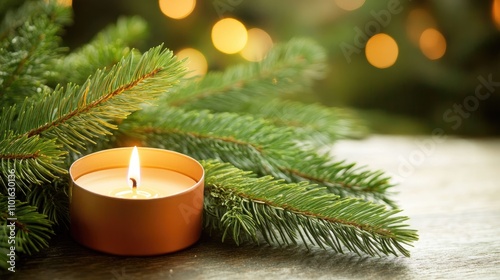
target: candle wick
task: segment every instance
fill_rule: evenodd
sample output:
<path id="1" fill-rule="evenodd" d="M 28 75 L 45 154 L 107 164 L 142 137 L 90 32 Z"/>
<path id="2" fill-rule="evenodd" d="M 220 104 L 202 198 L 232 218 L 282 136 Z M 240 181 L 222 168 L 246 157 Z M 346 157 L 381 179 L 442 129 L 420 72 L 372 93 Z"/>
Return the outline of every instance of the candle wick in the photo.
<path id="1" fill-rule="evenodd" d="M 130 178 L 128 179 L 132 181 L 132 188 L 136 188 L 137 187 L 137 183 L 135 179 L 134 178 Z"/>

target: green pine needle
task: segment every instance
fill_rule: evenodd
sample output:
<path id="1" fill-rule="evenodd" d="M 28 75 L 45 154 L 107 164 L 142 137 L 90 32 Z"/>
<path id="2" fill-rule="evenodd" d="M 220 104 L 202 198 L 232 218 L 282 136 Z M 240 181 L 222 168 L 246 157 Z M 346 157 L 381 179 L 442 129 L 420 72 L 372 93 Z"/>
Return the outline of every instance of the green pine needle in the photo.
<path id="1" fill-rule="evenodd" d="M 331 157 L 318 155 L 314 150 L 306 150 L 298 144 L 294 130 L 282 127 L 277 127 L 263 120 L 230 113 L 223 113 L 213 114 L 206 111 L 187 111 L 176 108 L 150 108 L 140 113 L 128 129 L 130 134 L 143 139 L 145 145 L 163 147 L 185 153 L 200 159 L 218 159 L 229 162 L 242 169 L 252 171 L 260 175 L 271 175 L 277 178 L 282 178 L 290 182 L 311 181 L 320 185 L 321 189 L 326 190 L 342 196 L 352 196 L 375 201 L 383 202 L 396 208 L 395 204 L 387 195 L 387 190 L 394 185 L 389 183 L 389 178 L 379 171 L 369 171 L 354 164 L 341 161 L 333 162 Z M 162 119 L 158 117 L 161 113 Z"/>
<path id="2" fill-rule="evenodd" d="M 48 247 L 48 241 L 53 234 L 51 221 L 47 220 L 46 216 L 37 212 L 36 207 L 30 205 L 15 199 L 15 208 L 12 213 L 9 213 L 8 203 L 9 199 L 7 196 L 0 194 L 0 233 L 0 246 L 3 250 L 0 255 L 0 267 L 5 269 L 8 267 L 7 260 L 8 257 L 4 250 L 13 246 L 15 247 L 16 256 L 21 253 L 31 254 L 34 252 L 38 252 L 40 249 Z M 7 225 L 15 224 L 15 243 L 9 243 L 10 229 Z M 7 219 L 13 217 L 18 220 L 12 221 Z"/>
<path id="3" fill-rule="evenodd" d="M 131 51 L 135 51 L 137 56 L 138 51 L 128 47 L 144 39 L 147 32 L 147 26 L 143 19 L 136 17 L 129 18 L 122 18 L 118 19 L 117 23 L 106 28 L 96 35 L 94 39 L 79 49 L 74 51 L 61 59 L 56 65 L 58 75 L 54 77 L 54 83 L 64 84 L 69 82 L 79 84 L 84 82 L 90 75 L 94 73 L 96 68 L 108 68 L 117 63 L 126 55 Z M 78 69 L 78 71 L 67 71 L 67 69 Z"/>
<path id="4" fill-rule="evenodd" d="M 70 223 L 69 210 L 69 187 L 68 176 L 64 176 L 64 178 L 55 180 L 49 184 L 44 184 L 32 187 L 26 198 L 27 202 L 32 205 L 37 207 L 38 211 L 42 214 L 46 215 L 47 219 L 61 228 L 69 228 Z"/>
<path id="5" fill-rule="evenodd" d="M 237 244 L 245 240 L 258 241 L 258 232 L 269 244 L 296 244 L 299 239 L 306 245 L 313 244 L 324 248 L 329 247 L 340 253 L 348 251 L 359 254 L 364 253 L 370 255 L 400 255 L 409 256 L 409 251 L 402 245 L 409 245 L 418 239 L 417 231 L 409 229 L 404 223 L 409 218 L 397 215 L 401 210 L 388 210 L 383 206 L 351 198 L 341 198 L 332 194 L 327 194 L 305 182 L 294 184 L 286 184 L 269 176 L 257 178 L 228 164 L 215 161 L 203 161 L 203 165 L 206 171 L 205 214 L 205 227 L 209 230 L 217 230 L 223 233 L 223 240 L 228 236 L 234 239 Z"/>
<path id="6" fill-rule="evenodd" d="M 4 106 L 24 99 L 24 97 L 33 95 L 42 90 L 49 78 L 53 73 L 55 59 L 62 54 L 62 49 L 59 45 L 60 41 L 59 34 L 63 25 L 70 21 L 69 10 L 58 5 L 51 1 L 37 1 L 35 2 L 25 2 L 19 9 L 9 11 L 3 19 L 0 25 L 0 101 Z"/>
<path id="7" fill-rule="evenodd" d="M 355 111 L 344 108 L 331 108 L 316 104 L 306 104 L 299 102 L 275 98 L 271 99 L 267 98 L 252 99 L 242 112 L 263 118 L 280 127 L 289 127 L 294 129 L 296 137 L 300 140 L 314 145 L 315 149 L 330 145 L 339 139 L 352 138 L 361 138 L 367 135 L 367 129 L 363 124 L 360 118 L 356 116 Z M 230 108 L 226 108 L 226 111 L 237 112 Z"/>
<path id="8" fill-rule="evenodd" d="M 212 72 L 198 80 L 192 79 L 180 84 L 172 94 L 164 96 L 161 102 L 173 106 L 182 106 L 192 109 L 206 109 L 218 111 L 217 108 L 224 107 L 241 108 L 240 104 L 244 104 L 243 100 L 248 100 L 280 93 L 290 93 L 304 91 L 309 88 L 312 82 L 324 76 L 326 55 L 324 50 L 315 43 L 307 39 L 294 39 L 284 44 L 280 44 L 274 47 L 261 62 L 234 66 L 221 73 Z"/>
<path id="9" fill-rule="evenodd" d="M 11 134 L 6 134 L 3 139 L 0 134 L 0 168 L 5 174 L 12 169 L 16 177 L 16 183 L 22 193 L 28 193 L 32 185 L 38 185 L 44 183 L 51 183 L 59 176 L 68 172 L 59 166 L 64 162 L 65 152 L 61 151 L 60 145 L 56 144 L 55 139 L 42 139 L 38 136 L 32 137 L 21 137 Z M 8 185 L 7 177 L 2 175 L 0 182 L 5 191 Z"/>
<path id="10" fill-rule="evenodd" d="M 138 61 L 132 52 L 127 55 L 109 71 L 99 70 L 80 87 L 70 84 L 65 88 L 59 87 L 50 94 L 44 96 L 42 100 L 26 100 L 16 114 L 7 111 L 2 115 L 3 119 L 10 115 L 12 119 L 5 119 L 4 124 L 0 129 L 6 129 L 7 124 L 13 133 L 29 137 L 40 135 L 47 138 L 55 139 L 71 151 L 84 148 L 86 142 L 94 143 L 93 139 L 101 136 L 110 134 L 109 130 L 117 128 L 115 121 L 126 118 L 131 112 L 141 109 L 142 102 L 153 100 L 160 93 L 166 91 L 170 86 L 178 81 L 184 72 L 182 65 L 173 57 L 171 52 L 159 46 L 147 51 Z"/>

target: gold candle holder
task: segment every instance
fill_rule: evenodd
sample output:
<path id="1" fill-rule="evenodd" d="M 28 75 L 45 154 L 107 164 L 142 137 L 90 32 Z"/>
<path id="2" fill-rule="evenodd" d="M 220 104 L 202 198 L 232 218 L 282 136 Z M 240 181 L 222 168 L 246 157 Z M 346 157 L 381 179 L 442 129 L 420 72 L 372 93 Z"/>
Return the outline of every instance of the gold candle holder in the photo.
<path id="1" fill-rule="evenodd" d="M 163 254 L 181 250 L 195 243 L 201 235 L 202 223 L 204 179 L 204 170 L 200 163 L 188 156 L 172 151 L 149 148 L 139 148 L 141 177 L 141 184 L 130 187 L 127 176 L 128 164 L 133 148 L 118 148 L 101 151 L 82 157 L 73 163 L 69 171 L 72 182 L 70 197 L 71 236 L 79 243 L 94 250 L 117 255 L 142 256 Z"/>

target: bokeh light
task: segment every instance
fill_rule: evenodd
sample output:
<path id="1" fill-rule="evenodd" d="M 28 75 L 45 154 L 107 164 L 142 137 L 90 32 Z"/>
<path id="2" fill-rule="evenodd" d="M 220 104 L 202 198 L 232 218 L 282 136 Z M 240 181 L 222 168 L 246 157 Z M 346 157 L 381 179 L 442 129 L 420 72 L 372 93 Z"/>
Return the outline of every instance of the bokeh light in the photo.
<path id="1" fill-rule="evenodd" d="M 424 31 L 429 28 L 436 28 L 436 22 L 433 16 L 426 10 L 422 8 L 417 8 L 410 11 L 407 18 L 406 30 L 410 41 L 416 45 L 418 45 L 421 36 Z"/>
<path id="2" fill-rule="evenodd" d="M 57 4 L 65 7 L 72 7 L 72 2 L 74 1 L 70 0 L 56 0 Z M 46 3 L 50 2 L 49 0 L 45 0 Z"/>
<path id="3" fill-rule="evenodd" d="M 207 73 L 208 65 L 207 61 L 204 55 L 199 51 L 193 48 L 186 48 L 181 50 L 176 54 L 179 60 L 187 58 L 186 65 L 189 72 L 185 77 L 203 76 Z"/>
<path id="4" fill-rule="evenodd" d="M 194 9 L 196 5 L 196 0 L 159 0 L 159 6 L 162 13 L 167 16 L 174 19 L 182 19 L 186 17 L 191 14 Z"/>
<path id="5" fill-rule="evenodd" d="M 211 35 L 213 44 L 214 44 L 215 48 L 224 53 L 229 54 L 233 54 L 238 52 L 242 50 L 245 46 L 247 42 L 248 36 L 246 28 L 241 22 L 235 19 L 231 18 L 225 18 L 220 20 L 213 26 Z"/>
<path id="6" fill-rule="evenodd" d="M 263 59 L 271 47 L 272 47 L 273 43 L 271 36 L 265 31 L 261 29 L 257 28 L 253 28 L 248 30 L 248 38 L 247 42 L 245 46 L 241 52 L 242 57 L 249 61 L 257 62 Z"/>
<path id="7" fill-rule="evenodd" d="M 357 9 L 361 7 L 365 2 L 365 0 L 335 0 L 336 5 L 340 8 L 347 11 L 352 11 Z"/>
<path id="8" fill-rule="evenodd" d="M 499 29 L 500 31 L 500 0 L 494 0 L 493 3 L 492 8 L 492 12 L 493 20 L 498 30 Z"/>
<path id="9" fill-rule="evenodd" d="M 435 60 L 440 58 L 445 54 L 446 50 L 446 40 L 444 36 L 437 30 L 433 28 L 429 28 L 424 31 L 420 37 L 419 44 L 421 50 L 426 57 L 432 60 Z"/>
<path id="10" fill-rule="evenodd" d="M 398 46 L 395 40 L 390 36 L 384 33 L 380 33 L 371 37 L 368 41 L 365 48 L 365 52 L 368 62 L 375 67 L 383 69 L 392 66 L 396 62 L 398 55 Z"/>

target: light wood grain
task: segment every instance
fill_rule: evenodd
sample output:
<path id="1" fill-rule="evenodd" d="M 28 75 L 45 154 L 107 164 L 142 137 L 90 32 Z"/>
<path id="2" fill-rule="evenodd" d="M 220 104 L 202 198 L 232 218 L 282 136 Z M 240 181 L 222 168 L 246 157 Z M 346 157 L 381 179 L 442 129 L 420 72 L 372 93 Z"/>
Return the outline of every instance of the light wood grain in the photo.
<path id="1" fill-rule="evenodd" d="M 420 239 L 411 250 L 411 258 L 395 257 L 378 258 L 360 257 L 351 254 L 341 255 L 319 249 L 308 251 L 302 246 L 279 248 L 268 246 L 243 245 L 239 247 L 205 236 L 194 246 L 183 251 L 163 256 L 140 258 L 110 256 L 89 250 L 77 244 L 65 233 L 52 241 L 52 247 L 19 263 L 18 272 L 6 276 L 15 279 L 260 279 L 500 279 L 500 140 L 466 140 L 449 138 L 439 143 L 430 138 L 385 137 L 377 136 L 361 141 L 342 141 L 333 147 L 332 152 L 337 158 L 344 158 L 365 164 L 374 169 L 381 169 L 393 174 L 400 183 L 396 189 L 400 192 L 393 197 L 410 217 L 411 227 L 419 230 Z M 405 160 L 410 160 L 413 154 L 413 171 L 407 172 L 400 167 Z M 432 149 L 422 151 L 422 143 L 432 143 Z M 423 160 L 417 159 L 419 149 L 425 156 Z"/>

